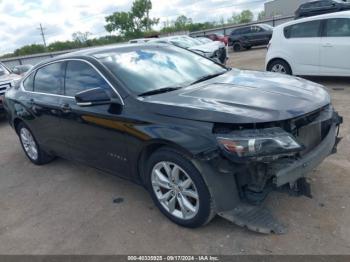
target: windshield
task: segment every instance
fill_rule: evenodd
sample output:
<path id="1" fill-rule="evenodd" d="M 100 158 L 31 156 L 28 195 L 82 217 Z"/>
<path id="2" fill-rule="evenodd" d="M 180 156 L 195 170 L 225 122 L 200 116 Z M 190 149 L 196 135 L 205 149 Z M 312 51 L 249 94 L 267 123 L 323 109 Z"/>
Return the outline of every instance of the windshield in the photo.
<path id="1" fill-rule="evenodd" d="M 202 43 L 197 39 L 190 37 L 183 37 L 184 41 L 187 41 L 193 44 L 194 45 L 201 45 Z"/>
<path id="2" fill-rule="evenodd" d="M 95 54 L 95 57 L 111 70 L 112 73 L 125 84 L 130 91 L 137 95 L 159 89 L 171 87 L 183 87 L 189 85 L 199 79 L 208 75 L 212 75 L 217 74 L 224 73 L 228 70 L 210 60 L 189 51 L 173 46 L 147 46 L 133 49 L 129 48 L 124 51 L 117 50 L 106 53 Z"/>
<path id="3" fill-rule="evenodd" d="M 178 37 L 174 37 L 170 38 L 170 42 L 173 43 L 173 44 L 187 49 L 193 47 L 193 46 L 202 45 L 202 43 L 198 40 L 191 37 L 185 36 L 176 36 Z"/>
<path id="4" fill-rule="evenodd" d="M 195 45 L 192 43 L 187 42 L 189 41 L 184 41 L 180 39 L 173 39 L 169 41 L 171 42 L 170 43 L 180 47 L 188 49 L 189 48 Z"/>
<path id="5" fill-rule="evenodd" d="M 11 74 L 10 73 L 8 69 L 4 66 L 1 64 L 0 65 L 0 76 L 7 75 Z"/>

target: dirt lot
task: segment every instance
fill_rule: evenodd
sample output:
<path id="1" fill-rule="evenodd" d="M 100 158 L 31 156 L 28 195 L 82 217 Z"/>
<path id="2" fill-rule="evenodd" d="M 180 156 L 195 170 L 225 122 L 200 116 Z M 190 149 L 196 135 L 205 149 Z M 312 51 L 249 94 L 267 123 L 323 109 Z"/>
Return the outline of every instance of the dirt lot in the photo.
<path id="1" fill-rule="evenodd" d="M 316 78 L 312 80 L 326 85 L 332 94 L 334 105 L 345 119 L 341 134 L 344 138 L 340 145 L 338 154 L 330 157 L 311 175 L 314 199 L 302 198 L 293 198 L 277 193 L 271 194 L 266 203 L 280 219 L 288 225 L 289 233 L 285 235 L 262 235 L 250 232 L 234 225 L 220 218 L 215 219 L 205 227 L 193 230 L 181 228 L 168 221 L 155 207 L 146 191 L 134 184 L 83 166 L 61 159 L 42 167 L 33 166 L 25 157 L 17 138 L 5 121 L 0 122 L 0 254 L 193 254 L 350 254 L 350 125 L 350 79 Z M 229 64 L 241 68 L 263 70 L 265 49 L 255 49 L 231 55 Z M 113 199 L 120 197 L 125 200 L 121 203 L 113 203 Z"/>

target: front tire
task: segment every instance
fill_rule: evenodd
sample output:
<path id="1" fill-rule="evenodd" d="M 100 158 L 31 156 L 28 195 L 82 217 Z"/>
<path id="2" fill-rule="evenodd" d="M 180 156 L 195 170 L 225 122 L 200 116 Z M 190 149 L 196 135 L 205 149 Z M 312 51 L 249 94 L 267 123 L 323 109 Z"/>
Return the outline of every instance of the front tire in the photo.
<path id="1" fill-rule="evenodd" d="M 200 173 L 188 158 L 169 148 L 165 148 L 157 151 L 150 157 L 147 167 L 147 187 L 155 204 L 161 211 L 165 215 L 172 221 L 181 226 L 192 228 L 201 226 L 209 222 L 215 214 L 213 210 L 211 197 L 208 189 Z"/>
<path id="2" fill-rule="evenodd" d="M 233 50 L 234 52 L 238 52 L 242 51 L 243 48 L 241 43 L 239 42 L 234 42 L 233 45 Z"/>
<path id="3" fill-rule="evenodd" d="M 43 165 L 48 163 L 52 161 L 55 157 L 51 156 L 42 150 L 30 129 L 22 122 L 20 122 L 17 128 L 17 132 L 23 149 L 26 155 L 31 162 L 36 165 Z"/>

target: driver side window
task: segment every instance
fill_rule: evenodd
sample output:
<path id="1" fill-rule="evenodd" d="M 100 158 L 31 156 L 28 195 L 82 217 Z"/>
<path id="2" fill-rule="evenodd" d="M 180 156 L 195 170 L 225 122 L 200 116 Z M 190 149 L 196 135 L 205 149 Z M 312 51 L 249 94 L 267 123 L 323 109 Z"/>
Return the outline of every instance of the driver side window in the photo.
<path id="1" fill-rule="evenodd" d="M 108 84 L 98 72 L 88 64 L 84 62 L 80 61 L 68 61 L 66 70 L 65 87 L 65 95 L 74 97 L 78 93 L 90 89 L 97 88 L 101 88 L 107 90 L 111 90 Z"/>

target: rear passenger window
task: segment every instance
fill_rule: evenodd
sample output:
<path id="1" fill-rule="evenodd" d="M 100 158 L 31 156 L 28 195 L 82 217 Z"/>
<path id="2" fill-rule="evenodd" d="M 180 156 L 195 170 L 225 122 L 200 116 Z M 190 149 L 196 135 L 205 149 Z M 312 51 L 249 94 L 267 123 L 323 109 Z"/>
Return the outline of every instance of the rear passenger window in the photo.
<path id="1" fill-rule="evenodd" d="M 65 88 L 65 95 L 70 96 L 74 96 L 78 93 L 89 89 L 96 88 L 101 88 L 107 90 L 111 89 L 108 84 L 98 72 L 88 64 L 84 62 L 80 61 L 70 61 L 67 65 L 66 73 Z"/>
<path id="2" fill-rule="evenodd" d="M 315 21 L 313 21 L 301 23 L 289 26 L 284 29 L 284 34 L 286 38 L 302 38 L 319 37 L 319 31 L 321 23 L 320 19 Z"/>
<path id="3" fill-rule="evenodd" d="M 241 31 L 242 34 L 247 34 L 251 33 L 251 28 L 249 27 L 245 27 L 247 28 L 242 28 Z"/>
<path id="4" fill-rule="evenodd" d="M 64 69 L 64 63 L 60 62 L 61 63 L 54 63 L 43 67 L 38 70 L 35 76 L 34 83 L 34 91 L 37 92 L 51 94 L 62 94 L 63 89 Z"/>
<path id="5" fill-rule="evenodd" d="M 308 3 L 307 3 L 303 5 L 302 4 L 301 9 L 308 9 L 312 7 L 312 4 Z"/>
<path id="6" fill-rule="evenodd" d="M 321 1 L 320 6 L 323 7 L 328 7 L 332 6 L 333 2 L 334 1 Z"/>
<path id="7" fill-rule="evenodd" d="M 24 80 L 23 85 L 24 89 L 27 91 L 33 91 L 34 89 L 34 76 L 35 74 L 33 73 L 31 74 Z"/>
<path id="8" fill-rule="evenodd" d="M 327 20 L 326 24 L 325 35 L 327 37 L 350 37 L 350 19 L 344 18 L 337 18 L 335 19 L 331 19 Z"/>

